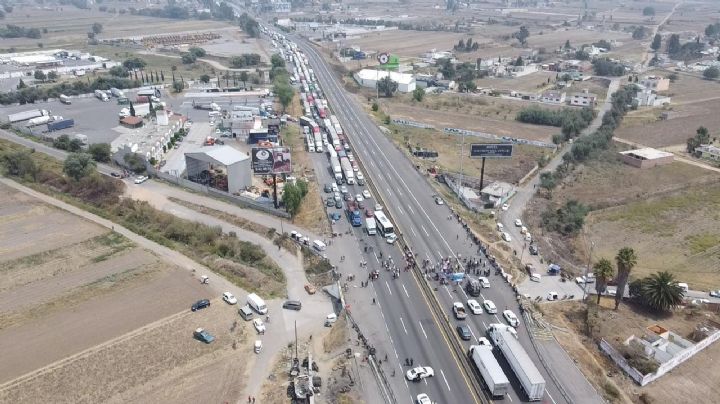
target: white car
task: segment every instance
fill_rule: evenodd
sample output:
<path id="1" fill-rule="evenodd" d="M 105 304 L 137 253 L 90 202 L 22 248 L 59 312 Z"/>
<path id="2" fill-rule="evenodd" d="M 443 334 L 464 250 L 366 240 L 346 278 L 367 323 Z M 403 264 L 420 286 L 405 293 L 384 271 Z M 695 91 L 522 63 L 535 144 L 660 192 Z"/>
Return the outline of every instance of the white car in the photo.
<path id="1" fill-rule="evenodd" d="M 253 325 L 256 330 L 258 334 L 264 334 L 266 330 L 266 327 L 262 320 L 263 319 L 257 318 L 253 320 Z"/>
<path id="2" fill-rule="evenodd" d="M 716 298 L 720 297 L 720 290 L 716 290 L 714 291 L 710 291 L 709 294 L 712 297 L 716 297 Z"/>
<path id="3" fill-rule="evenodd" d="M 331 184 L 332 192 L 339 192 L 339 190 L 338 185 L 334 182 Z"/>
<path id="4" fill-rule="evenodd" d="M 509 209 L 509 205 L 507 204 L 503 204 L 501 208 L 503 211 L 507 211 Z"/>
<path id="5" fill-rule="evenodd" d="M 434 376 L 434 370 L 430 367 L 417 367 L 407 371 L 406 378 L 410 381 L 414 381 L 423 379 L 429 377 Z"/>
<path id="6" fill-rule="evenodd" d="M 503 316 L 510 326 L 514 327 L 518 327 L 519 325 L 519 321 L 516 315 L 510 310 L 506 310 L 503 312 Z"/>
<path id="7" fill-rule="evenodd" d="M 497 312 L 497 308 L 494 303 L 490 300 L 485 300 L 484 299 L 483 304 L 485 311 L 489 314 L 496 314 Z"/>
<path id="8" fill-rule="evenodd" d="M 392 244 L 397 240 L 397 236 L 393 233 L 392 233 L 387 236 L 386 237 L 386 241 L 388 244 Z"/>
<path id="9" fill-rule="evenodd" d="M 416 401 L 417 404 L 432 404 L 432 402 L 427 394 L 423 393 L 417 396 Z"/>
<path id="10" fill-rule="evenodd" d="M 365 178 L 362 172 L 358 172 L 356 175 L 356 178 L 359 180 L 364 180 Z"/>
<path id="11" fill-rule="evenodd" d="M 491 347 L 492 346 L 489 340 L 485 337 L 478 337 L 478 345 L 483 346 L 487 346 Z"/>
<path id="12" fill-rule="evenodd" d="M 509 233 L 505 232 L 503 232 L 501 237 L 502 237 L 503 240 L 507 242 L 511 242 L 512 239 Z"/>
<path id="13" fill-rule="evenodd" d="M 347 193 L 348 191 L 347 187 L 344 185 L 343 184 L 340 188 L 340 192 L 343 194 Z"/>
<path id="14" fill-rule="evenodd" d="M 528 231 L 525 235 L 525 240 L 528 242 L 532 242 L 532 237 L 530 233 Z"/>
<path id="15" fill-rule="evenodd" d="M 231 305 L 233 305 L 237 304 L 237 300 L 234 296 L 234 295 L 229 292 L 224 292 L 222 297 L 225 302 Z"/>
<path id="16" fill-rule="evenodd" d="M 488 279 L 485 277 L 479 277 L 478 280 L 483 288 L 490 288 L 490 284 Z"/>
<path id="17" fill-rule="evenodd" d="M 527 227 L 526 226 L 522 226 L 521 229 L 521 234 L 523 234 L 523 235 L 527 233 L 528 231 Z"/>
<path id="18" fill-rule="evenodd" d="M 467 304 L 470 310 L 473 314 L 482 314 L 482 308 L 480 304 L 475 300 L 473 299 L 469 299 L 468 301 L 467 299 Z"/>
<path id="19" fill-rule="evenodd" d="M 366 189 L 367 190 L 363 190 L 362 194 L 365 199 L 370 199 L 371 197 L 370 192 Z"/>
<path id="20" fill-rule="evenodd" d="M 375 204 L 374 210 L 377 211 L 381 211 L 383 210 L 383 206 L 379 204 Z"/>
<path id="21" fill-rule="evenodd" d="M 436 204 L 439 205 L 443 205 L 444 203 L 444 202 L 440 197 L 436 197 L 435 200 Z"/>
<path id="22" fill-rule="evenodd" d="M 517 218 L 519 219 L 514 220 L 516 221 L 514 222 L 516 227 L 522 227 L 522 223 L 521 219 Z"/>
<path id="23" fill-rule="evenodd" d="M 355 197 L 356 202 L 360 202 L 364 201 L 364 199 L 362 195 L 361 194 L 357 194 Z"/>
<path id="24" fill-rule="evenodd" d="M 135 178 L 134 183 L 137 184 L 141 184 L 148 180 L 148 177 L 144 176 L 139 176 Z"/>

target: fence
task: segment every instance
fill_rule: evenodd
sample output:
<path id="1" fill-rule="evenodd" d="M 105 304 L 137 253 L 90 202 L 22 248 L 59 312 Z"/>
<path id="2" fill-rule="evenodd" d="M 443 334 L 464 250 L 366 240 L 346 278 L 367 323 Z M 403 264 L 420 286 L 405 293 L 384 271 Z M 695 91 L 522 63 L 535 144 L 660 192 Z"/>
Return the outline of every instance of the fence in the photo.
<path id="1" fill-rule="evenodd" d="M 282 210 L 276 209 L 270 204 L 258 202 L 250 198 L 241 196 L 233 195 L 226 192 L 215 189 L 211 187 L 190 181 L 186 179 L 156 170 L 149 167 L 148 172 L 152 175 L 169 182 L 199 192 L 206 193 L 232 203 L 245 207 L 262 211 L 277 216 L 285 218 L 290 218 L 290 214 Z"/>
<path id="2" fill-rule="evenodd" d="M 443 129 L 445 133 L 457 135 L 462 135 L 473 136 L 507 143 L 518 144 L 522 144 L 551 149 L 555 150 L 558 145 L 543 142 L 520 138 L 514 138 L 506 136 L 499 136 L 483 132 L 479 132 L 456 128 L 446 128 Z"/>

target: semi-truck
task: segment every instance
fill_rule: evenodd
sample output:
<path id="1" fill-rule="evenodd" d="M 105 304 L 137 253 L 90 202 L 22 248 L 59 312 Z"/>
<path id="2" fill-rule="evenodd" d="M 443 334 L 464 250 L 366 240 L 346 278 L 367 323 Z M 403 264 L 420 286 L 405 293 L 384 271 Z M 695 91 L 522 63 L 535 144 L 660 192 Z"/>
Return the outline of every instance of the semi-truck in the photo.
<path id="1" fill-rule="evenodd" d="M 71 104 L 71 100 L 69 96 L 62 94 L 60 94 L 59 98 L 60 102 L 64 104 L 69 105 Z"/>
<path id="2" fill-rule="evenodd" d="M 339 160 L 337 156 L 331 156 L 330 159 L 331 165 L 333 172 L 334 178 L 337 179 L 335 180 L 342 179 L 343 174 L 342 173 L 342 168 Z"/>
<path id="3" fill-rule="evenodd" d="M 348 158 L 346 157 L 341 157 L 340 162 L 342 170 L 345 180 L 346 183 L 350 185 L 354 184 L 354 172 L 352 168 L 352 166 Z"/>
<path id="4" fill-rule="evenodd" d="M 102 101 L 105 102 L 109 101 L 109 98 L 105 92 L 106 91 L 100 90 L 95 90 L 94 95 L 95 93 L 96 98 L 97 98 Z"/>
<path id="5" fill-rule="evenodd" d="M 323 148 L 322 135 L 319 130 L 319 127 L 317 131 L 314 129 L 317 127 L 313 127 L 313 137 L 314 139 L 316 152 L 321 153 L 323 152 Z"/>
<path id="6" fill-rule="evenodd" d="M 56 120 L 47 124 L 47 127 L 48 131 L 52 131 L 64 129 L 69 128 L 74 126 L 74 119 L 63 119 L 59 120 Z"/>
<path id="7" fill-rule="evenodd" d="M 523 390 L 530 401 L 541 401 L 544 395 L 546 382 L 514 334 L 508 329 L 512 327 L 501 324 L 494 324 L 489 327 L 488 333 L 496 347 L 500 349 L 519 381 Z"/>
<path id="8" fill-rule="evenodd" d="M 45 124 L 51 121 L 52 117 L 48 115 L 37 117 L 36 117 L 29 120 L 28 121 L 26 125 L 28 127 L 36 126 Z"/>
<path id="9" fill-rule="evenodd" d="M 470 360 L 474 363 L 480 374 L 484 382 L 492 396 L 497 399 L 502 398 L 506 395 L 510 387 L 510 382 L 497 361 L 492 352 L 492 346 L 484 345 L 473 345 L 469 347 L 468 355 Z"/>
<path id="10" fill-rule="evenodd" d="M 110 90 L 112 96 L 117 98 L 126 96 L 122 90 L 112 87 Z"/>
<path id="11" fill-rule="evenodd" d="M 358 207 L 356 202 L 351 201 L 347 203 L 347 213 L 348 219 L 353 227 L 358 227 L 362 226 L 362 219 L 359 207 Z"/>
<path id="12" fill-rule="evenodd" d="M 13 123 L 23 121 L 38 117 L 50 115 L 47 110 L 34 109 L 35 110 L 29 110 L 16 113 L 8 115 L 8 122 Z"/>

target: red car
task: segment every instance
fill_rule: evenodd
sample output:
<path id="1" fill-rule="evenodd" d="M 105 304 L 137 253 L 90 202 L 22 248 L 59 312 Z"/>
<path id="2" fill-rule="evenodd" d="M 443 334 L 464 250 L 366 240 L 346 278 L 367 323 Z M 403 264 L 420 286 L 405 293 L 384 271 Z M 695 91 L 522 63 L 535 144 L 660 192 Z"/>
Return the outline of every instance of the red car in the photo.
<path id="1" fill-rule="evenodd" d="M 366 209 L 365 212 L 366 217 L 368 217 L 369 218 L 374 216 L 374 212 L 372 210 L 368 209 Z"/>

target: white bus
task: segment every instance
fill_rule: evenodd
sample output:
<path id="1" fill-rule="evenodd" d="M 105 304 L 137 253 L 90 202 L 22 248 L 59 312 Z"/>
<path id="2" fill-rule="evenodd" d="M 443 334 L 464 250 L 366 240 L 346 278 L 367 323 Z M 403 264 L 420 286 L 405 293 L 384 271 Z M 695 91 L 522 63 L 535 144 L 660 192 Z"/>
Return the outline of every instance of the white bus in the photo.
<path id="1" fill-rule="evenodd" d="M 391 234 L 394 234 L 394 229 L 392 224 L 388 218 L 384 214 L 382 211 L 376 211 L 374 214 L 376 223 L 377 225 L 377 229 L 384 238 Z"/>

